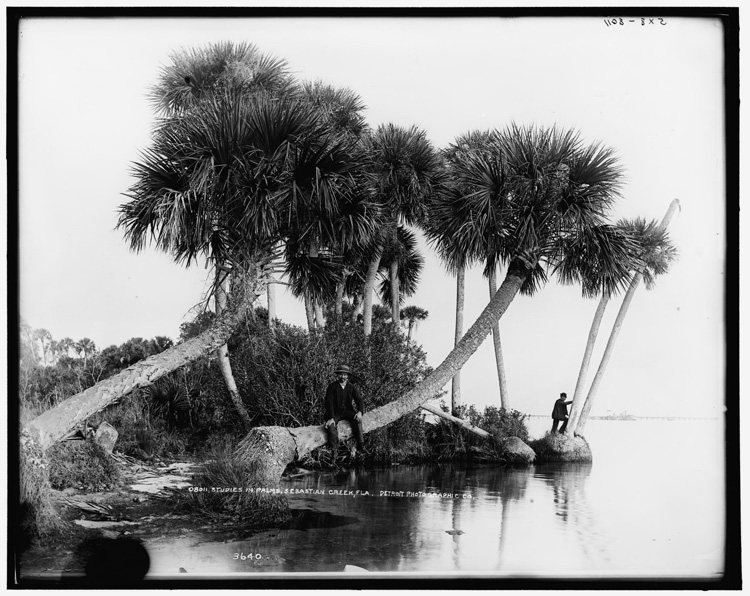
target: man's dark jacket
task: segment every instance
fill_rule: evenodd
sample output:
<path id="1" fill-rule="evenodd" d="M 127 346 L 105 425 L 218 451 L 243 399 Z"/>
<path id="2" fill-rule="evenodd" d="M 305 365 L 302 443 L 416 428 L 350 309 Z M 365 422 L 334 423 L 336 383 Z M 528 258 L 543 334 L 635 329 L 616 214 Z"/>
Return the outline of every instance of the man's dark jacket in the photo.
<path id="1" fill-rule="evenodd" d="M 567 404 L 572 403 L 570 400 L 566 402 L 564 398 L 559 398 L 555 403 L 552 414 L 552 418 L 555 419 L 562 420 L 566 419 L 568 415 Z"/>
<path id="2" fill-rule="evenodd" d="M 360 412 L 364 413 L 364 407 L 362 398 L 358 388 L 349 382 L 343 390 L 338 380 L 328 384 L 324 401 L 325 411 L 325 421 L 330 420 L 336 415 L 340 416 L 345 413 L 355 414 L 356 412 Z M 354 401 L 354 408 L 352 403 Z"/>

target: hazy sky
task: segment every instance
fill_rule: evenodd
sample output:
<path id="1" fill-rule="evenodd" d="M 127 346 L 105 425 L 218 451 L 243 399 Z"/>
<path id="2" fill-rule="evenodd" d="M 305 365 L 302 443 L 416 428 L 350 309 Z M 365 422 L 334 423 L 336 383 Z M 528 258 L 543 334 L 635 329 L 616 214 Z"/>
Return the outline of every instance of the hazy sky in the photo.
<path id="1" fill-rule="evenodd" d="M 602 141 L 616 148 L 628 180 L 613 216 L 661 219 L 675 197 L 683 209 L 673 220 L 669 232 L 680 253 L 678 261 L 652 292 L 640 287 L 626 320 L 592 414 L 626 411 L 642 415 L 718 415 L 723 404 L 725 209 L 722 34 L 720 21 L 696 18 L 607 26 L 603 18 L 455 18 L 73 19 L 30 19 L 22 24 L 20 46 L 20 315 L 34 328 L 47 328 L 55 339 L 91 337 L 100 349 L 134 337 L 173 336 L 206 290 L 206 270 L 183 268 L 152 248 L 132 254 L 114 224 L 130 183 L 129 166 L 147 146 L 154 117 L 146 95 L 172 51 L 224 40 L 252 42 L 263 51 L 285 59 L 300 79 L 316 79 L 355 90 L 365 102 L 370 126 L 388 122 L 423 128 L 435 147 L 445 147 L 458 135 L 474 129 L 501 128 L 512 122 L 576 127 L 587 141 Z M 559 391 L 572 394 L 596 301 L 581 299 L 579 288 L 559 286 L 553 279 L 535 298 L 517 297 L 500 322 L 511 406 L 529 413 L 548 414 Z M 432 251 L 425 246 L 427 264 L 418 293 L 406 301 L 429 310 L 429 318 L 414 335 L 426 348 L 430 364 L 437 365 L 452 348 L 455 307 L 455 279 L 447 275 Z M 499 402 L 491 336 L 462 370 L 464 401 L 482 406 Z M 475 269 L 467 275 L 466 329 L 488 301 L 487 283 Z M 304 326 L 303 305 L 278 289 L 280 318 Z M 614 300 L 603 324 L 596 364 L 621 300 Z"/>

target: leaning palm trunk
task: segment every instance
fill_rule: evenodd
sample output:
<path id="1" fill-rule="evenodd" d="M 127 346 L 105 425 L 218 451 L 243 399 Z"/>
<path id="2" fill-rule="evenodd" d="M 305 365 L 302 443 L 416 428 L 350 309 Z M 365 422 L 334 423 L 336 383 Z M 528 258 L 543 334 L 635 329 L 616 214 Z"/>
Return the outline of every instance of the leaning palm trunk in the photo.
<path id="1" fill-rule="evenodd" d="M 225 343 L 217 349 L 217 356 L 220 369 L 231 399 L 243 424 L 248 431 L 251 427 L 251 419 L 243 402 L 241 397 L 232 371 L 227 344 Z M 216 313 L 217 317 L 221 315 L 227 308 L 227 296 L 226 296 L 224 275 L 221 269 L 217 269 L 217 276 L 214 295 L 215 299 Z"/>
<path id="2" fill-rule="evenodd" d="M 26 425 L 28 430 L 45 450 L 87 418 L 109 406 L 134 389 L 149 386 L 162 377 L 182 366 L 216 350 L 228 340 L 247 315 L 256 299 L 264 291 L 261 280 L 257 280 L 258 284 L 244 295 L 233 301 L 232 307 L 226 310 L 209 329 L 197 336 L 141 361 L 87 389 L 71 397 L 32 420 Z"/>
<path id="3" fill-rule="evenodd" d="M 440 408 L 427 404 L 423 404 L 420 408 L 435 415 L 450 421 L 460 427 L 484 439 L 490 438 L 492 435 L 488 432 L 478 427 L 463 419 L 459 418 L 441 410 Z"/>
<path id="4" fill-rule="evenodd" d="M 509 409 L 509 400 L 505 373 L 499 326 L 497 323 L 493 326 L 492 333 L 494 346 L 496 366 L 497 370 L 500 395 L 500 408 Z M 496 293 L 496 275 L 494 270 L 490 272 L 488 281 L 489 285 L 490 299 Z"/>
<path id="5" fill-rule="evenodd" d="M 461 266 L 458 270 L 456 275 L 457 281 L 456 314 L 454 341 L 454 347 L 458 345 L 463 333 L 463 318 L 465 294 L 465 267 Z M 455 416 L 461 404 L 461 387 L 460 378 L 461 374 L 459 370 L 454 376 L 452 380 L 451 411 Z"/>
<path id="6" fill-rule="evenodd" d="M 619 333 L 635 292 L 643 277 L 643 269 L 639 269 L 634 276 L 620 308 L 599 366 L 582 409 L 574 431 L 578 434 L 583 434 L 587 419 L 613 351 Z M 679 207 L 679 200 L 673 199 L 659 227 L 662 230 L 666 229 L 674 214 Z"/>
<path id="7" fill-rule="evenodd" d="M 395 329 L 400 327 L 400 293 L 398 273 L 398 269 L 399 267 L 398 262 L 395 258 L 389 267 L 390 286 L 392 309 L 392 323 Z"/>
<path id="8" fill-rule="evenodd" d="M 445 384 L 450 381 L 486 338 L 493 326 L 502 316 L 520 289 L 526 276 L 524 269 L 512 265 L 503 283 L 475 322 L 448 356 L 427 378 L 399 399 L 366 413 L 361 421 L 365 433 L 375 430 L 391 423 L 419 407 L 436 396 Z M 285 467 L 296 458 L 300 458 L 326 442 L 326 433 L 321 425 L 295 428 L 277 427 L 256 427 L 237 445 L 236 456 L 241 461 L 255 461 L 259 468 L 259 478 L 270 485 L 277 485 Z M 339 435 L 342 440 L 351 437 L 351 429 L 347 422 L 339 427 Z"/>
<path id="9" fill-rule="evenodd" d="M 380 264 L 382 251 L 382 247 L 378 247 L 375 252 L 373 257 L 369 263 L 364 285 L 363 296 L 363 328 L 365 336 L 371 335 L 372 329 L 372 317 L 373 307 L 374 289 L 376 277 Z"/>
<path id="10" fill-rule="evenodd" d="M 565 433 L 569 436 L 573 436 L 584 399 L 583 389 L 588 371 L 594 347 L 604 313 L 610 298 L 610 294 L 604 291 L 595 314 L 590 330 L 581 366 L 575 388 L 569 423 Z"/>

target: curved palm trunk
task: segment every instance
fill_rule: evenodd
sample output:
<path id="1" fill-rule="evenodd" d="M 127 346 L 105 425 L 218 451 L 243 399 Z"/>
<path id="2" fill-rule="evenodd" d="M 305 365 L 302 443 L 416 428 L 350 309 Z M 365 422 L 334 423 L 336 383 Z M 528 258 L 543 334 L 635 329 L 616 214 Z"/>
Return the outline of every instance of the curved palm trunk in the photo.
<path id="1" fill-rule="evenodd" d="M 389 268 L 391 298 L 392 308 L 392 323 L 395 329 L 400 327 L 400 293 L 398 273 L 398 263 L 396 259 L 394 259 Z"/>
<path id="2" fill-rule="evenodd" d="M 576 430 L 577 423 L 584 399 L 583 394 L 583 389 L 590 364 L 592 354 L 603 316 L 609 301 L 610 297 L 609 293 L 604 292 L 598 306 L 593 319 L 575 388 L 568 427 L 566 429 L 566 435 L 573 437 Z"/>
<path id="3" fill-rule="evenodd" d="M 642 269 L 634 276 L 624 298 L 616 319 L 598 369 L 581 410 L 580 416 L 576 426 L 575 432 L 582 434 L 605 371 L 624 320 L 636 290 L 643 276 Z M 680 205 L 679 200 L 675 198 L 671 203 L 659 227 L 662 230 L 666 228 Z"/>
<path id="4" fill-rule="evenodd" d="M 465 267 L 461 266 L 457 272 L 456 314 L 454 340 L 454 347 L 457 346 L 463 334 L 463 320 L 465 296 Z M 454 376 L 452 380 L 451 411 L 456 416 L 458 409 L 461 405 L 461 387 L 460 378 L 461 374 L 459 370 Z"/>
<path id="5" fill-rule="evenodd" d="M 500 408 L 510 409 L 509 399 L 506 380 L 500 334 L 499 325 L 496 323 L 493 327 L 492 331 L 496 364 L 499 385 L 500 397 Z M 496 292 L 496 276 L 495 271 L 491 271 L 488 280 L 489 286 L 490 298 L 492 298 Z"/>
<path id="6" fill-rule="evenodd" d="M 379 246 L 376 250 L 373 257 L 369 263 L 364 285 L 363 296 L 363 315 L 364 335 L 369 336 L 372 331 L 372 318 L 374 291 L 375 282 L 380 263 L 382 252 L 382 246 Z"/>
<path id="7" fill-rule="evenodd" d="M 249 430 L 251 427 L 251 419 L 243 402 L 233 375 L 227 344 L 225 343 L 216 350 L 219 366 L 231 399 L 245 428 Z M 225 288 L 225 280 L 222 279 L 222 271 L 217 269 L 217 276 L 214 293 L 216 309 L 216 315 L 219 316 L 227 309 L 227 298 Z"/>
<path id="8" fill-rule="evenodd" d="M 423 381 L 401 398 L 366 413 L 362 419 L 363 431 L 367 433 L 391 423 L 435 397 L 446 383 L 450 381 L 486 338 L 496 321 L 500 319 L 520 289 L 525 279 L 525 271 L 512 265 L 500 288 L 478 318 L 456 346 L 440 365 Z M 236 456 L 242 461 L 252 460 L 261 466 L 260 477 L 265 481 L 277 484 L 286 465 L 326 443 L 326 433 L 321 425 L 295 428 L 277 427 L 256 427 L 237 445 Z M 344 421 L 339 428 L 339 436 L 343 440 L 351 436 L 351 427 Z"/>

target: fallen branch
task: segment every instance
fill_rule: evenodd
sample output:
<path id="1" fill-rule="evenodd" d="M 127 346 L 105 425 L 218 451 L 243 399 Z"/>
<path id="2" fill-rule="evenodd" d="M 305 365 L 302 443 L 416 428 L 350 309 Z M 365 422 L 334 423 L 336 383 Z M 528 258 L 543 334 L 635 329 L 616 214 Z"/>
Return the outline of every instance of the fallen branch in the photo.
<path id="1" fill-rule="evenodd" d="M 469 422 L 451 415 L 437 407 L 427 404 L 425 404 L 420 407 L 426 411 L 452 422 L 464 429 L 469 431 L 484 439 L 489 439 L 492 435 L 486 431 L 474 425 Z"/>

